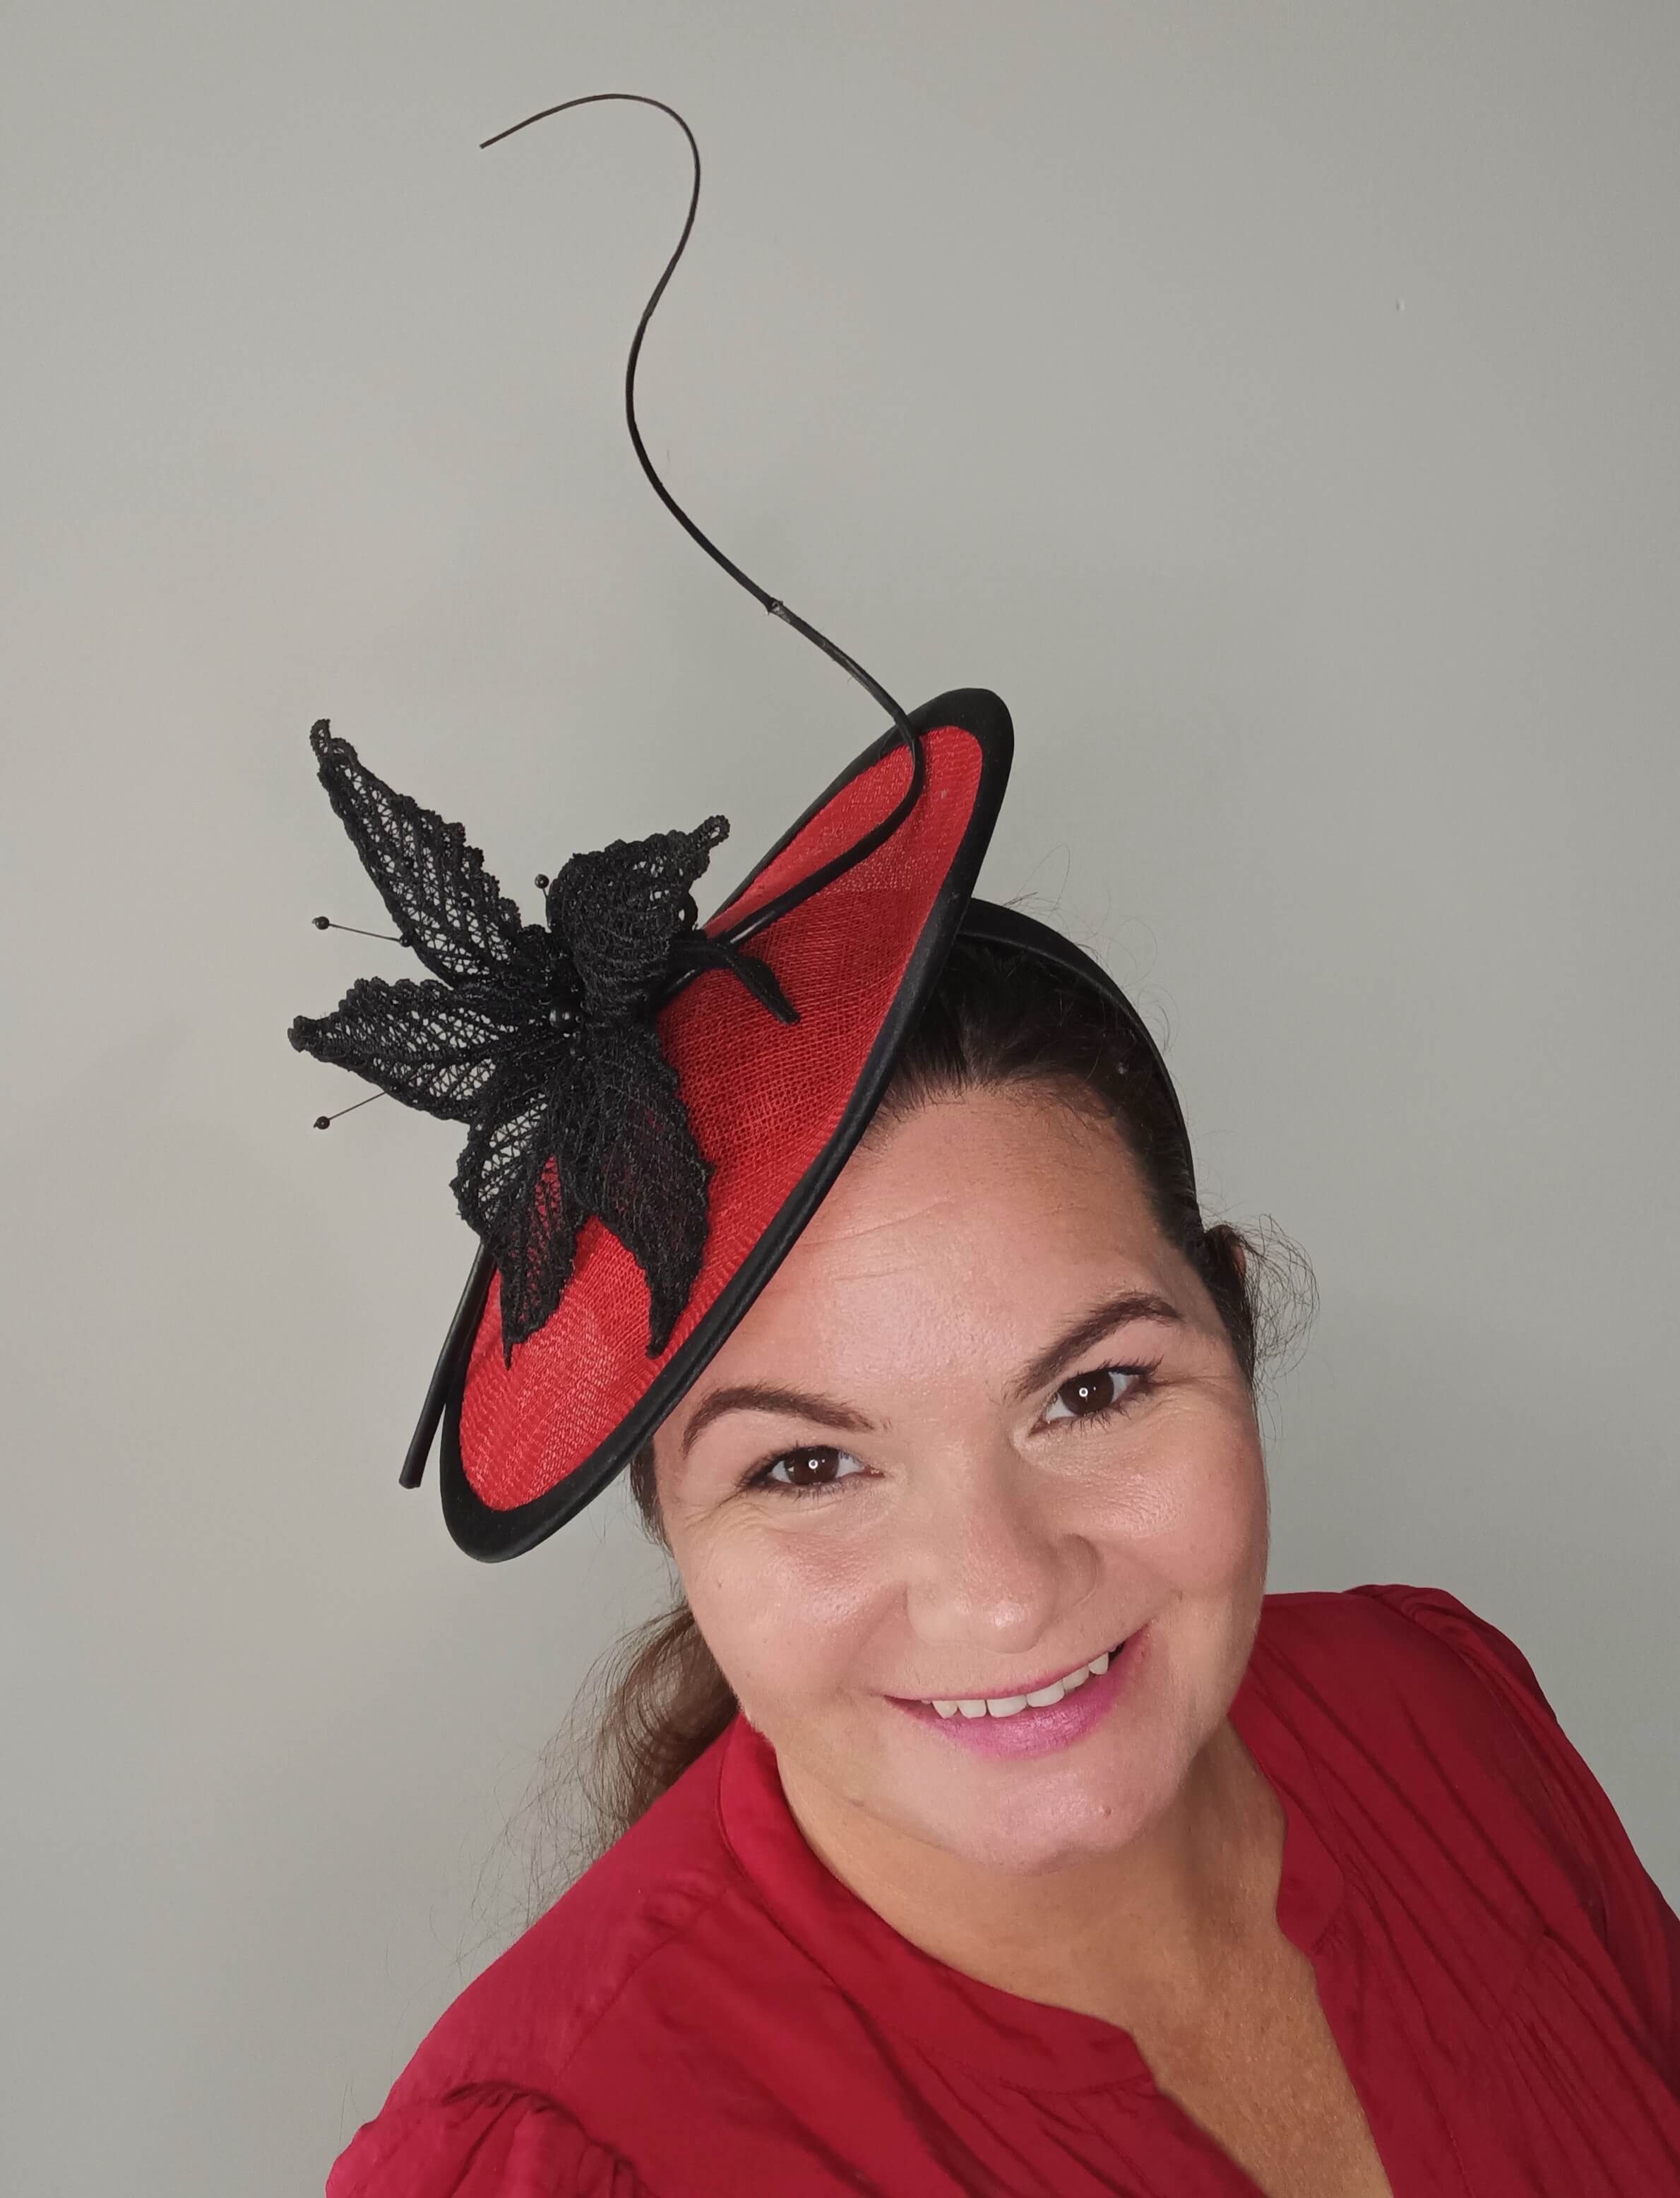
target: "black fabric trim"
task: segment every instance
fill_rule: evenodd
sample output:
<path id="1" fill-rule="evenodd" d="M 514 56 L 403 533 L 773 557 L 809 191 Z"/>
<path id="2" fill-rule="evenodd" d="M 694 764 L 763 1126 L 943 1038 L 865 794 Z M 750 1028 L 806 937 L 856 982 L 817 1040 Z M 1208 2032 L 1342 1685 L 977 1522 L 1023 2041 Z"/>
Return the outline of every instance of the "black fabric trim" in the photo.
<path id="1" fill-rule="evenodd" d="M 940 695 L 909 716 L 908 725 L 916 734 L 954 724 L 974 737 L 980 749 L 980 777 L 964 834 L 836 1131 L 785 1199 L 772 1224 L 728 1282 L 695 1329 L 611 1435 L 552 1490 L 521 1506 L 496 1510 L 480 1501 L 467 1479 L 460 1446 L 460 1416 L 465 1378 L 492 1270 L 486 1257 L 475 1265 L 428 1393 L 428 1406 L 442 1403 L 440 1474 L 444 1516 L 451 1538 L 468 1554 L 486 1562 L 504 1560 L 528 1551 L 581 1510 L 620 1472 L 698 1377 L 779 1265 L 838 1174 L 883 1096 L 904 1040 L 941 970 L 964 917 L 1000 806 L 1013 753 L 1012 721 L 1001 699 L 985 689 L 959 689 Z M 870 745 L 810 806 L 715 913 L 724 914 L 807 824 L 853 779 L 904 743 L 904 731 L 895 726 Z M 424 1415 L 404 1468 L 405 1486 L 417 1481 L 431 1439 Z"/>

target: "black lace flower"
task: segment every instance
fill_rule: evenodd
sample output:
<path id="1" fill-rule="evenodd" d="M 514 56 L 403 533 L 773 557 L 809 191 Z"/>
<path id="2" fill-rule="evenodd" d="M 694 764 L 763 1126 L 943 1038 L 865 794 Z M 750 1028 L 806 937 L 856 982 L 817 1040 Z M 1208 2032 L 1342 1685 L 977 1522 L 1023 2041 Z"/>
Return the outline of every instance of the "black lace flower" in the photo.
<path id="1" fill-rule="evenodd" d="M 329 1015 L 294 1020 L 292 1045 L 357 1073 L 406 1105 L 469 1126 L 452 1186 L 461 1213 L 493 1257 L 499 1274 L 504 1355 L 552 1315 L 571 1272 L 578 1230 L 594 1214 L 637 1259 L 650 1288 L 649 1355 L 661 1352 L 686 1303 L 705 1248 L 711 1164 L 700 1154 L 652 1016 L 674 973 L 712 964 L 730 968 L 781 1020 L 796 1019 L 767 965 L 698 931 L 691 888 L 729 829 L 725 817 L 573 856 L 546 887 L 546 926 L 526 923 L 456 825 L 381 782 L 323 719 L 310 734 L 323 785 L 403 938 L 433 975 L 422 980 L 358 980 Z"/>

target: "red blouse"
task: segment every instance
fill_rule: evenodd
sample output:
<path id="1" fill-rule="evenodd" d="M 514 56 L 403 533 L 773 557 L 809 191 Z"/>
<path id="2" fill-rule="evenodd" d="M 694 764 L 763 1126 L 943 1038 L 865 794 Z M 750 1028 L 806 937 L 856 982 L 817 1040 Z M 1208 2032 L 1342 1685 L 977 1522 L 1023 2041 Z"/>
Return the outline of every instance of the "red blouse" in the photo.
<path id="1" fill-rule="evenodd" d="M 1254 2184 L 1154 2083 L 1127 2032 L 974 1981 L 911 1946 L 831 1875 L 806 1846 L 785 1805 L 770 1747 L 740 1718 L 668 1794 L 448 2010 L 331 2172 L 327 2198 L 809 2198 L 840 2193 L 930 2198 L 1254 2198 Z M 1398 1585 L 1267 1596 L 1252 1660 L 1229 1716 L 1287 1811 L 1278 1921 L 1314 1962 L 1322 2001 L 1398 2198 L 1650 2198 L 1680 2192 L 1680 1925 L 1639 1862 L 1608 1800 L 1558 1724 L 1521 1652 L 1448 1592 Z"/>

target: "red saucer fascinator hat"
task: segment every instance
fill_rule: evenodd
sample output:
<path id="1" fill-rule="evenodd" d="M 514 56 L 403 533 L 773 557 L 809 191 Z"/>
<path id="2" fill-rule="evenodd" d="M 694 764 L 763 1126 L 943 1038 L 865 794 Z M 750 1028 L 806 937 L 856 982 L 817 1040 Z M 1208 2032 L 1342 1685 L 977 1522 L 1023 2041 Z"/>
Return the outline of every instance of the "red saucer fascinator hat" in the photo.
<path id="1" fill-rule="evenodd" d="M 553 878 L 538 878 L 544 921 L 527 922 L 456 825 L 392 789 L 322 720 L 310 739 L 326 793 L 424 979 L 360 979 L 330 1015 L 293 1022 L 291 1044 L 468 1132 L 451 1188 L 480 1247 L 399 1477 L 416 1486 L 440 1430 L 444 1516 L 456 1542 L 485 1560 L 520 1555 L 565 1523 L 625 1467 L 699 1375 L 788 1253 L 862 1136 L 958 932 L 1035 952 L 1102 991 L 1133 1030 L 1140 1065 L 1163 1085 L 1189 1163 L 1182 1114 L 1151 1034 L 1102 968 L 1048 926 L 973 896 L 1010 768 L 1012 726 L 1002 701 L 981 689 L 955 689 L 906 715 L 861 667 L 734 566 L 677 506 L 650 465 L 635 421 L 633 379 L 643 333 L 692 229 L 700 178 L 698 148 L 680 114 L 639 95 L 602 93 L 533 114 L 620 97 L 662 108 L 685 131 L 695 161 L 688 224 L 636 330 L 625 378 L 626 420 L 642 469 L 680 523 L 749 593 L 840 663 L 883 705 L 893 722 L 818 797 L 703 923 L 692 890 L 729 828 L 724 817 L 573 856 Z"/>

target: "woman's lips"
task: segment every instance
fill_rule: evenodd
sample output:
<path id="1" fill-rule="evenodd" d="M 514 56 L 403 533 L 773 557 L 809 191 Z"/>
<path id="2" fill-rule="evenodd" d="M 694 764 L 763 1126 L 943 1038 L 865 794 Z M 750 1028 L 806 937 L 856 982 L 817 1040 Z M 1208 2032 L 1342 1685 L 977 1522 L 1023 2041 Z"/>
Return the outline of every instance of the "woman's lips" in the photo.
<path id="1" fill-rule="evenodd" d="M 1106 1672 L 1089 1677 L 1083 1684 L 1051 1706 L 1025 1708 L 1006 1716 L 943 1716 L 928 1702 L 892 1698 L 901 1711 L 949 1740 L 977 1753 L 1014 1758 L 1037 1755 L 1068 1745 L 1089 1733 L 1122 1695 L 1130 1692 L 1133 1678 L 1147 1645 L 1149 1629 L 1147 1625 L 1133 1634 L 1112 1654 Z"/>

